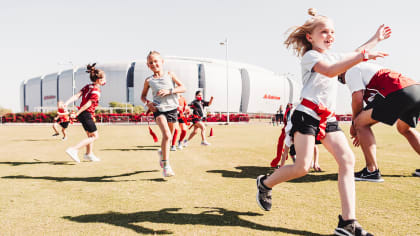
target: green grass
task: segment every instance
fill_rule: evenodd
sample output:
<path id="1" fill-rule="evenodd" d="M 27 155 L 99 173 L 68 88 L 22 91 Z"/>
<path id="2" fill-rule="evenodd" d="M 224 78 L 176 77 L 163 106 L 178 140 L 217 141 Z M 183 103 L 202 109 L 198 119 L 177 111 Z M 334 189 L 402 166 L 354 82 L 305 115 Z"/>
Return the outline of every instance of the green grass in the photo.
<path id="1" fill-rule="evenodd" d="M 305 177 L 280 184 L 273 189 L 273 209 L 269 212 L 262 211 L 255 202 L 255 176 L 272 171 L 268 166 L 274 155 L 280 128 L 260 123 L 248 125 L 213 126 L 215 136 L 208 139 L 213 144 L 208 147 L 200 146 L 198 137 L 192 141 L 187 149 L 171 153 L 171 164 L 177 176 L 163 179 L 156 154 L 159 145 L 154 143 L 145 126 L 99 126 L 100 137 L 95 144 L 95 154 L 103 160 L 97 163 L 83 162 L 76 165 L 63 151 L 85 137 L 81 126 L 69 126 L 69 140 L 63 142 L 51 136 L 52 130 L 50 126 L 0 126 L 0 144 L 0 229 L 1 235 L 132 235 L 139 234 L 213 235 L 331 235 L 337 223 L 337 215 L 341 212 L 337 187 L 337 166 L 332 156 L 320 146 L 320 164 L 325 172 L 309 174 Z M 374 130 L 378 144 L 378 160 L 385 183 L 356 183 L 357 197 L 357 217 L 362 226 L 377 235 L 420 235 L 420 178 L 412 176 L 413 171 L 420 167 L 420 158 L 394 128 L 378 125 Z M 360 149 L 353 148 L 357 158 L 356 171 L 365 165 Z M 347 135 L 348 126 L 342 125 Z M 159 133 L 154 125 L 154 132 Z"/>

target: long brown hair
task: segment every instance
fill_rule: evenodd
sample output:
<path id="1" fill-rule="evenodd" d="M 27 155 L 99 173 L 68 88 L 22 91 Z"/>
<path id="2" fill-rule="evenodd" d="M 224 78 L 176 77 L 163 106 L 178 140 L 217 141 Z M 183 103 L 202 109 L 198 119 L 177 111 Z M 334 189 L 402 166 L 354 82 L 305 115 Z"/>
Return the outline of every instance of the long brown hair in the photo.
<path id="1" fill-rule="evenodd" d="M 330 19 L 327 16 L 317 15 L 316 9 L 310 8 L 308 10 L 308 14 L 313 16 L 308 20 L 303 24 L 304 25 L 291 27 L 286 33 L 290 32 L 288 37 L 284 42 L 287 48 L 292 48 L 295 54 L 300 57 L 304 55 L 308 51 L 312 49 L 312 44 L 306 39 L 306 34 L 311 34 L 316 27 L 320 24 Z"/>
<path id="2" fill-rule="evenodd" d="M 93 63 L 92 65 L 89 64 L 88 63 L 86 72 L 90 74 L 90 80 L 93 82 L 97 81 L 96 80 L 104 78 L 105 74 L 105 72 L 103 70 L 95 68 L 96 64 L 97 63 Z"/>

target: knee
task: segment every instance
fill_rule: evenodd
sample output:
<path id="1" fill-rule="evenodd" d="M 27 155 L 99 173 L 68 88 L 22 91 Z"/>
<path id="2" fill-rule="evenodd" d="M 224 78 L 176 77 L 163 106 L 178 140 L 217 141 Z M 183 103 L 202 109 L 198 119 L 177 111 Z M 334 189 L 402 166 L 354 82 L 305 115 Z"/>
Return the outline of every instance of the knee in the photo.
<path id="1" fill-rule="evenodd" d="M 172 136 L 170 131 L 166 131 L 168 132 L 163 132 L 162 137 L 162 139 L 166 141 L 170 139 Z"/>
<path id="2" fill-rule="evenodd" d="M 339 163 L 339 168 L 344 170 L 353 171 L 354 171 L 355 162 L 355 158 L 353 153 L 347 153 L 343 155 L 343 157 Z"/>
<path id="3" fill-rule="evenodd" d="M 307 163 L 309 164 L 301 165 L 295 164 L 295 172 L 298 178 L 299 177 L 300 177 L 305 175 L 309 173 L 310 167 L 310 163 Z"/>
<path id="4" fill-rule="evenodd" d="M 397 129 L 400 134 L 404 136 L 405 136 L 412 132 L 412 130 L 409 126 L 403 125 L 401 125 L 398 121 L 397 125 Z"/>

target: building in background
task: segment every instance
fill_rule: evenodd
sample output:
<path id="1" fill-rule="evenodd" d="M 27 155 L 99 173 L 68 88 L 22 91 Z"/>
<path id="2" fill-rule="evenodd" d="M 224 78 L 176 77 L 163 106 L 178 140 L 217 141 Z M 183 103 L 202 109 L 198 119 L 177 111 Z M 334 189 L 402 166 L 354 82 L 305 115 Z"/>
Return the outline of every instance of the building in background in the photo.
<path id="1" fill-rule="evenodd" d="M 187 91 L 183 94 L 188 102 L 192 101 L 196 90 L 201 90 L 206 101 L 213 95 L 214 101 L 208 111 L 215 112 L 224 112 L 239 113 L 262 113 L 271 114 L 276 112 L 281 104 L 285 107 L 288 102 L 299 103 L 299 95 L 301 88 L 300 80 L 297 80 L 288 74 L 280 75 L 260 67 L 253 65 L 229 61 L 227 68 L 225 60 L 176 57 L 165 57 L 164 66 L 165 70 L 174 72 L 186 87 Z M 105 71 L 107 78 L 107 84 L 101 88 L 102 92 L 99 106 L 108 107 L 109 102 L 129 103 L 135 105 L 144 105 L 140 99 L 145 79 L 153 73 L 147 68 L 145 60 L 130 62 L 97 64 L 97 67 Z M 55 107 L 58 100 L 66 101 L 72 94 L 72 86 L 73 70 L 72 69 L 28 79 L 22 82 L 20 87 L 21 111 L 37 111 L 44 107 Z M 90 83 L 89 76 L 85 71 L 86 66 L 74 67 L 75 92 L 77 92 L 85 85 Z M 349 113 L 348 109 L 343 109 L 340 100 L 347 90 L 344 86 L 339 88 L 338 109 L 337 114 Z M 229 98 L 229 109 L 227 105 L 227 98 Z M 226 78 L 228 68 L 228 81 Z M 351 101 L 349 96 L 346 101 Z M 149 99 L 151 94 L 149 90 Z"/>

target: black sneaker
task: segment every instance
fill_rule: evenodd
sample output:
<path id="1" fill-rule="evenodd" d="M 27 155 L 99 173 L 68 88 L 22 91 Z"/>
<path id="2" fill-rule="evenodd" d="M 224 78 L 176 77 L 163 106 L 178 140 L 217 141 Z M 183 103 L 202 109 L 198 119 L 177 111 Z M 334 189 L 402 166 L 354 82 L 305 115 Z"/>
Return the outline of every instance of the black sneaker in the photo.
<path id="1" fill-rule="evenodd" d="M 262 184 L 263 180 L 267 178 L 267 176 L 265 175 L 261 175 L 259 176 L 258 176 L 256 181 L 257 183 L 257 187 L 258 193 L 257 191 L 256 199 L 258 204 L 263 210 L 268 211 L 271 209 L 272 203 L 271 194 L 272 190 L 266 187 Z"/>
<path id="2" fill-rule="evenodd" d="M 372 172 L 370 172 L 367 170 L 367 166 L 360 171 L 355 173 L 355 180 L 357 181 L 361 181 L 378 182 L 384 182 L 384 179 L 381 178 L 381 175 L 379 169 L 376 170 Z"/>
<path id="3" fill-rule="evenodd" d="M 60 133 L 56 133 L 51 136 L 58 136 L 59 134 Z"/>
<path id="4" fill-rule="evenodd" d="M 415 176 L 419 176 L 420 178 L 420 169 L 416 169 L 414 173 Z"/>
<path id="5" fill-rule="evenodd" d="M 337 227 L 334 232 L 334 235 L 345 236 L 373 236 L 373 234 L 369 233 L 362 229 L 361 225 L 355 220 L 350 220 L 344 221 L 341 215 L 339 215 L 339 222 Z"/>

